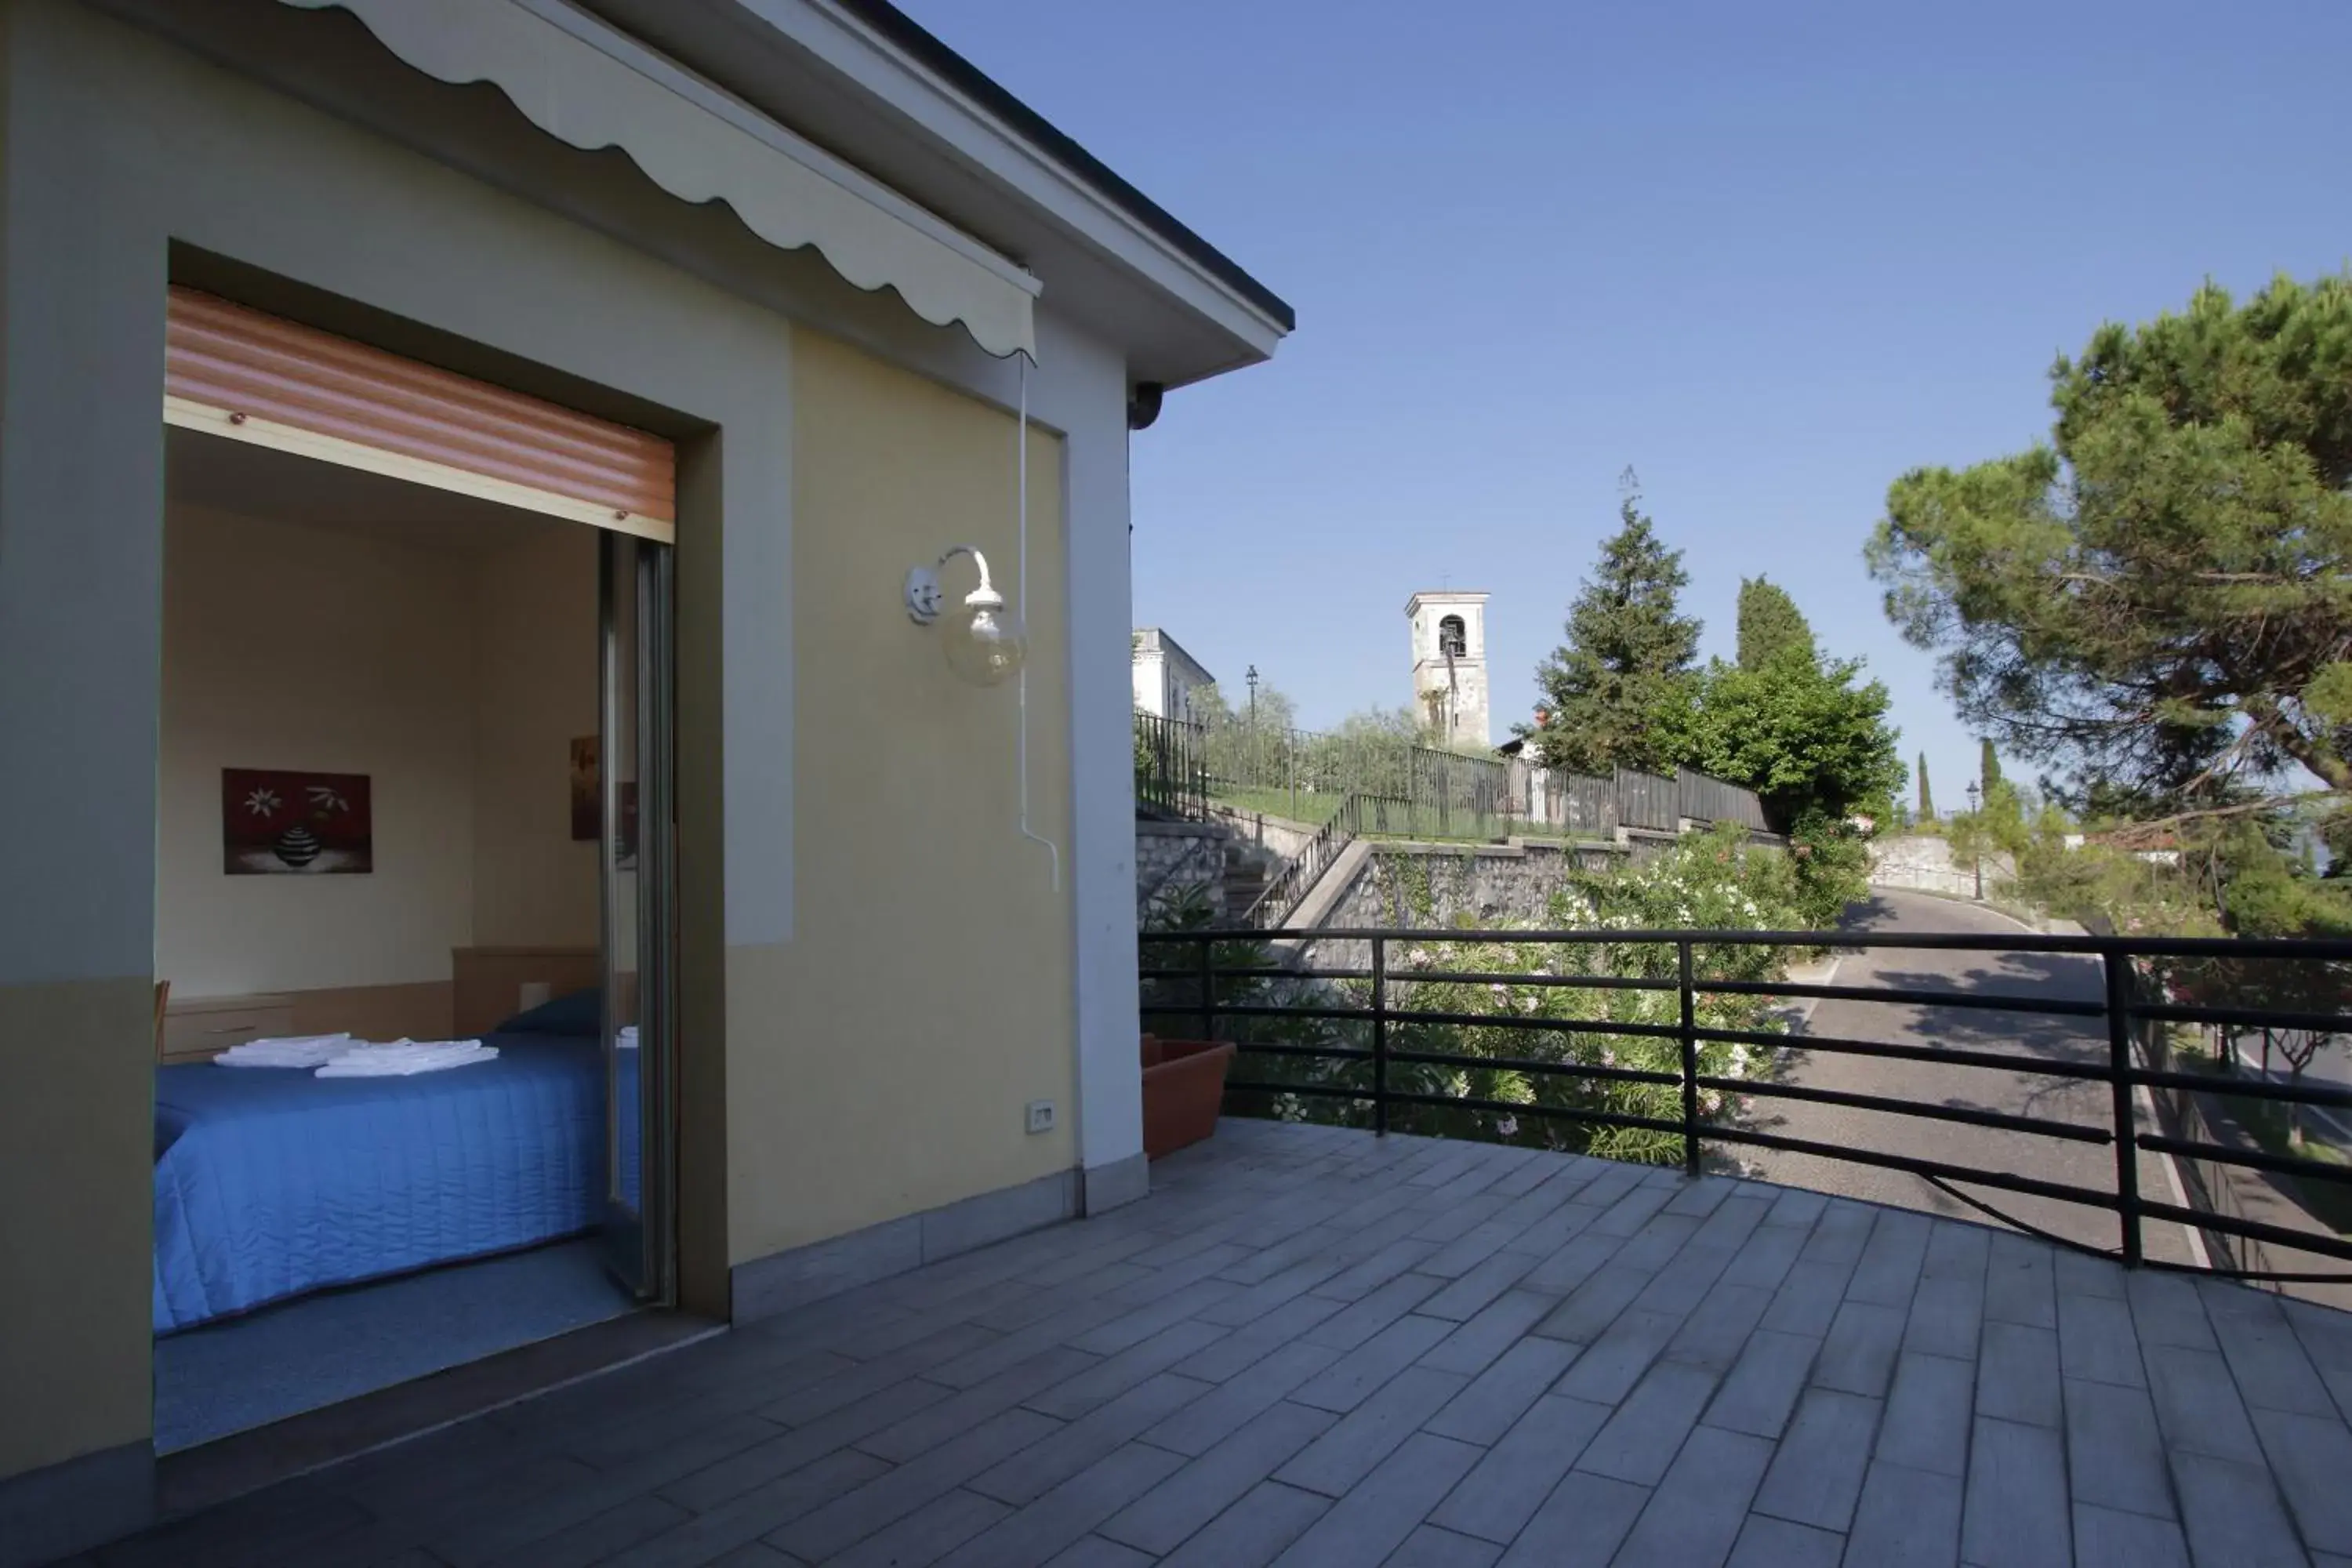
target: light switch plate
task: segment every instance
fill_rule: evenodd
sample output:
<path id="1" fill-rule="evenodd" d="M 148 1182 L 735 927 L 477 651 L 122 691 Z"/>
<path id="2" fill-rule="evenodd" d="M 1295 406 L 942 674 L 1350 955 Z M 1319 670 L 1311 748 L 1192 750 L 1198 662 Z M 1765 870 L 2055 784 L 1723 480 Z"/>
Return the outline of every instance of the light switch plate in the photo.
<path id="1" fill-rule="evenodd" d="M 1033 1134 L 1049 1131 L 1055 1127 L 1055 1107 L 1052 1100 L 1035 1100 L 1026 1106 L 1026 1131 Z"/>

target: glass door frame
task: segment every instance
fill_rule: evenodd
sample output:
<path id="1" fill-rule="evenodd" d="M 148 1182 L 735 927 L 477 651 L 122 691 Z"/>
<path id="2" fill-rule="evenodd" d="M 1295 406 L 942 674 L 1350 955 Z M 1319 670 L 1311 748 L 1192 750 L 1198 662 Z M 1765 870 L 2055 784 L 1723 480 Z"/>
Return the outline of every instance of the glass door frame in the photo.
<path id="1" fill-rule="evenodd" d="M 671 547 L 616 531 L 601 535 L 599 589 L 600 959 L 606 1124 L 602 1237 L 607 1268 L 641 1300 L 669 1305 L 676 1298 L 674 1105 L 676 898 L 675 894 L 674 568 Z M 635 1016 L 623 1019 L 620 915 L 625 899 L 634 903 Z M 625 1184 L 623 1117 L 631 1098 L 636 1110 L 636 1204 L 629 1204 Z M 621 787 L 625 781 L 636 785 L 634 845 L 628 843 Z M 618 1031 L 632 1020 L 638 1026 L 637 1046 L 624 1053 Z M 635 1094 L 624 1095 L 624 1079 L 635 1075 Z"/>

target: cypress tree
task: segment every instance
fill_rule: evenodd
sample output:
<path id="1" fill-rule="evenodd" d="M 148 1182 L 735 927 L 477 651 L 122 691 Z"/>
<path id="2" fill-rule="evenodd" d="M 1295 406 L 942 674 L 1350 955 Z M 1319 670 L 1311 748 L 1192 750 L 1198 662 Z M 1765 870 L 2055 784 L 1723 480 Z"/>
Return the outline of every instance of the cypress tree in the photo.
<path id="1" fill-rule="evenodd" d="M 1926 823 L 1934 821 L 1936 816 L 1926 755 L 1923 751 L 1919 755 L 1917 766 L 1918 788 L 1918 808 L 1920 822 Z"/>
<path id="2" fill-rule="evenodd" d="M 1809 659 L 1817 657 L 1814 635 L 1807 620 L 1787 592 L 1763 576 L 1742 581 L 1738 601 L 1737 660 L 1739 668 L 1759 669 L 1786 650 L 1801 649 Z"/>

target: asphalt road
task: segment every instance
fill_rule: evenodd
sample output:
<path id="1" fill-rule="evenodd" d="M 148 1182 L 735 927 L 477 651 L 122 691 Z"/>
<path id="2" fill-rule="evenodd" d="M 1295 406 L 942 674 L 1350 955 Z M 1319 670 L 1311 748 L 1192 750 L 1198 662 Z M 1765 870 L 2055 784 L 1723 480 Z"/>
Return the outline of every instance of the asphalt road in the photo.
<path id="1" fill-rule="evenodd" d="M 2116 1179 L 2113 1148 L 2032 1133 L 1757 1096 L 1748 1121 L 1757 1129 L 1851 1148 L 1864 1148 L 1986 1169 L 2113 1193 Z M 1788 1054 L 1780 1076 L 1795 1084 L 2021 1114 L 2095 1128 L 2112 1126 L 2111 1091 L 2104 1082 L 1945 1063 L 1886 1059 L 1801 1047 Z M 2013 1054 L 2021 1060 L 2104 1061 L 2108 1047 L 2102 1021 L 1954 1007 L 1824 999 L 1801 1031 L 1814 1036 Z M 1847 950 L 1832 984 L 2096 1002 L 2104 990 L 2097 961 L 2052 953 L 1898 950 Z M 1753 1147 L 1744 1152 L 1755 1173 L 1768 1180 L 1946 1215 L 1983 1220 L 1992 1217 L 1907 1172 Z M 1989 910 L 1921 894 L 1886 890 L 1855 910 L 1846 924 L 1856 931 L 1981 932 L 1995 938 L 2022 934 L 2018 924 Z M 1979 1186 L 1958 1187 L 2028 1226 L 2109 1249 L 2119 1244 L 2119 1222 L 2111 1211 Z M 2173 1223 L 2147 1222 L 2144 1234 L 2147 1257 L 2179 1262 L 2196 1261 L 2188 1231 Z M 2163 1158 L 2142 1154 L 2137 1177 L 2141 1193 L 2157 1201 L 2179 1202 Z"/>

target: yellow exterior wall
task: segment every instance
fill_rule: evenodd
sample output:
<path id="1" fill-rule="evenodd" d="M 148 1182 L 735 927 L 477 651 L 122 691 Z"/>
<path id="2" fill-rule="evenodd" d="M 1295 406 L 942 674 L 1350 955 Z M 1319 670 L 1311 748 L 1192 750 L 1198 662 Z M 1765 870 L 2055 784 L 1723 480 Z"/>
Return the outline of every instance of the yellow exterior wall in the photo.
<path id="1" fill-rule="evenodd" d="M 1025 604 L 1016 595 L 1015 424 L 1009 416 L 807 331 L 794 331 L 791 583 L 793 659 L 793 939 L 783 945 L 730 949 L 726 995 L 730 1244 L 736 1264 L 1065 1170 L 1074 1165 L 1075 1007 L 1069 893 L 1054 888 L 1046 849 L 1020 837 L 1014 686 L 978 689 L 956 680 L 941 655 L 944 627 L 917 628 L 901 605 L 905 573 L 957 542 L 979 546 L 1027 629 L 1032 829 L 1067 847 L 1069 759 L 1060 438 L 1033 426 L 1029 447 L 1029 581 Z M 1044 1098 L 1058 1108 L 1053 1132 L 1025 1133 L 1024 1106 Z M 970 562 L 959 560 L 944 574 L 951 607 L 973 585 Z"/>
<path id="2" fill-rule="evenodd" d="M 142 976 L 0 987 L 0 1133 L 12 1195 L 0 1211 L 0 1275 L 7 1295 L 0 1364 L 0 1478 L 148 1437 L 151 1411 L 152 981 Z"/>

